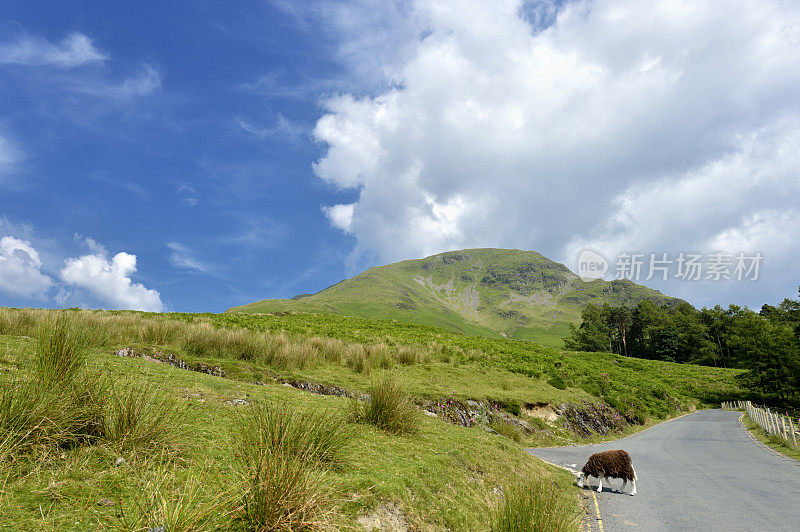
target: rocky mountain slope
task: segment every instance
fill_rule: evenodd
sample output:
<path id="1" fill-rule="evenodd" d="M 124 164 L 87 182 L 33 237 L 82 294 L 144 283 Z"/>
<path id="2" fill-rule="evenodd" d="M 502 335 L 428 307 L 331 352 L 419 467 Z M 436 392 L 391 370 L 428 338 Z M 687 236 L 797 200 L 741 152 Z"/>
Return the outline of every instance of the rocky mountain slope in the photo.
<path id="1" fill-rule="evenodd" d="M 291 299 L 268 299 L 229 309 L 228 312 L 263 313 L 295 311 L 337 314 L 394 319 L 399 321 L 435 325 L 463 333 L 524 339 L 551 346 L 561 346 L 569 324 L 579 322 L 581 308 L 588 303 L 634 305 L 645 298 L 664 305 L 678 304 L 681 300 L 664 295 L 660 292 L 626 280 L 584 282 L 566 267 L 534 251 L 498 249 L 469 249 L 442 253 L 421 259 L 409 260 L 372 268 L 354 277 L 340 282 L 313 295 L 304 294 Z"/>

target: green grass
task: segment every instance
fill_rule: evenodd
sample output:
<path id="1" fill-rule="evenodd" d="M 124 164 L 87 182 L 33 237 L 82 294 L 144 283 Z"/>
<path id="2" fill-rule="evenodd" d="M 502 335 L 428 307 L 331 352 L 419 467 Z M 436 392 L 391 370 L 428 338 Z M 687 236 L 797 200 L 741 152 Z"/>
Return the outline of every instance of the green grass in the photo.
<path id="1" fill-rule="evenodd" d="M 122 358 L 111 353 L 117 348 L 150 340 L 174 342 L 174 349 L 190 359 L 181 345 L 188 327 L 208 328 L 205 317 L 180 316 L 182 321 L 162 327 L 173 332 L 163 335 L 158 324 L 141 322 L 167 318 L 130 313 L 76 312 L 68 314 L 84 326 L 83 368 L 72 376 L 71 385 L 83 402 L 62 398 L 58 408 L 37 419 L 50 419 L 59 410 L 70 418 L 86 404 L 92 412 L 98 401 L 81 390 L 102 390 L 103 405 L 112 400 L 117 406 L 106 422 L 112 431 L 99 424 L 96 438 L 73 438 L 80 430 L 63 431 L 70 439 L 41 437 L 40 425 L 33 423 L 35 437 L 25 449 L 13 448 L 0 439 L 0 526 L 13 530 L 132 530 L 163 526 L 171 530 L 268 529 L 278 523 L 358 530 L 358 519 L 389 502 L 397 504 L 409 526 L 419 529 L 489 530 L 488 512 L 498 501 L 497 492 L 517 478 L 549 478 L 566 488 L 571 479 L 528 456 L 516 443 L 478 428 L 464 428 L 419 415 L 417 432 L 396 434 L 369 424 L 351 424 L 342 420 L 350 409 L 350 398 L 308 394 L 279 384 L 256 385 L 244 379 L 229 379 L 183 370 L 142 358 Z M 32 408 L 52 401 L 31 401 L 31 397 L 46 397 L 44 389 L 23 388 L 35 376 L 37 343 L 20 328 L 15 336 L 0 335 L 0 390 L 21 394 L 8 408 L 31 417 Z M 326 368 L 363 379 L 364 388 L 385 373 L 424 370 L 426 362 L 397 363 L 368 377 L 328 358 L 325 341 L 286 333 L 290 343 L 317 344 L 309 367 Z M 133 437 L 150 433 L 178 411 L 182 446 L 176 454 L 167 440 Z M 262 427 L 246 434 L 268 436 L 262 445 L 281 460 L 259 461 L 241 451 L 245 428 Z M 278 370 L 241 354 L 223 350 L 216 355 L 225 361 L 246 367 Z M 19 321 L 35 330 L 37 324 L 14 318 L 15 311 L 1 311 L 0 322 Z M 577 506 L 577 494 L 570 490 L 560 492 L 566 506 Z M 253 412 L 279 412 L 275 417 L 254 421 Z M 428 362 L 430 370 L 453 368 L 450 362 Z M 215 344 L 225 333 L 210 333 L 208 343 Z M 513 379 L 525 377 L 506 372 L 502 375 L 521 388 Z M 293 372 L 307 371 L 292 361 Z M 234 406 L 232 399 L 246 400 L 245 405 Z M 268 515 L 278 507 L 292 510 Z M 330 343 L 331 352 L 339 350 L 339 344 Z"/>
<path id="2" fill-rule="evenodd" d="M 390 502 L 396 504 L 411 527 L 420 529 L 489 530 L 491 514 L 506 504 L 505 489 L 521 479 L 536 480 L 535 493 L 555 482 L 554 498 L 519 505 L 549 509 L 556 524 L 563 508 L 577 508 L 577 494 L 569 487 L 571 479 L 528 456 L 521 446 L 593 441 L 629 433 L 643 425 L 628 425 L 583 439 L 560 425 L 534 417 L 541 405 L 607 403 L 606 412 L 649 424 L 689 409 L 737 397 L 736 371 L 631 359 L 609 354 L 563 352 L 518 340 L 465 336 L 434 327 L 381 320 L 308 314 L 271 316 L 0 309 L 0 462 L 0 513 L 12 529 L 73 530 L 170 526 L 175 530 L 300 528 L 358 529 L 358 520 Z M 416 403 L 463 404 L 476 399 L 496 409 L 470 429 L 417 413 Z M 370 400 L 358 402 L 359 423 L 347 422 L 354 401 L 348 397 L 313 395 L 280 384 L 285 380 L 336 386 L 357 394 L 370 393 Z M 174 368 L 161 361 L 168 353 L 192 366 L 223 368 L 226 378 Z M 115 356 L 125 346 L 151 358 Z M 506 420 L 511 414 L 529 423 L 525 432 Z M 73 337 L 79 349 L 61 348 Z M 40 375 L 59 386 L 41 386 Z M 504 437 L 483 430 L 488 423 Z M 64 336 L 53 343 L 50 333 Z"/>
<path id="3" fill-rule="evenodd" d="M 797 449 L 791 443 L 786 441 L 781 437 L 774 435 L 768 433 L 752 420 L 745 414 L 743 422 L 748 431 L 761 442 L 779 452 L 796 460 L 800 461 L 800 444 Z"/>
<path id="4" fill-rule="evenodd" d="M 303 312 L 386 319 L 438 327 L 465 334 L 526 340 L 557 348 L 562 346 L 570 323 L 579 323 L 581 308 L 587 303 L 621 305 L 634 305 L 645 298 L 660 304 L 674 304 L 680 300 L 665 296 L 658 291 L 624 280 L 583 282 L 563 265 L 550 260 L 537 252 L 501 249 L 470 249 L 444 253 L 416 260 L 409 260 L 373 268 L 302 299 L 268 299 L 229 309 L 230 312 L 258 313 Z"/>
<path id="5" fill-rule="evenodd" d="M 543 479 L 522 479 L 504 486 L 502 501 L 498 503 L 492 514 L 491 527 L 492 532 L 514 532 L 523 531 L 556 532 L 574 530 L 579 520 L 580 513 L 559 493 L 563 488 L 556 483 Z"/>
<path id="6" fill-rule="evenodd" d="M 381 429 L 393 434 L 414 433 L 418 431 L 420 418 L 417 409 L 403 389 L 399 381 L 393 376 L 387 373 L 381 376 L 369 389 L 369 398 L 363 401 L 355 398 L 351 400 L 351 418 L 356 422 L 371 424 Z"/>

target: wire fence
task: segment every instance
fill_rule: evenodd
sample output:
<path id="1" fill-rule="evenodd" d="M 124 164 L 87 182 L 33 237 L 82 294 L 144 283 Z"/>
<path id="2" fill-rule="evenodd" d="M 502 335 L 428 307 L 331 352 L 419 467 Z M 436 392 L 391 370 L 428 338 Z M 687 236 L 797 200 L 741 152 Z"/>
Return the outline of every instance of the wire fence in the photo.
<path id="1" fill-rule="evenodd" d="M 800 433 L 796 430 L 794 422 L 792 418 L 781 414 L 772 412 L 769 408 L 763 407 L 759 407 L 748 401 L 733 401 L 722 403 L 722 408 L 726 410 L 738 410 L 745 411 L 752 421 L 759 425 L 768 434 L 780 437 L 795 449 L 798 448 L 798 439 L 800 439 Z M 800 418 L 797 423 L 800 424 Z"/>

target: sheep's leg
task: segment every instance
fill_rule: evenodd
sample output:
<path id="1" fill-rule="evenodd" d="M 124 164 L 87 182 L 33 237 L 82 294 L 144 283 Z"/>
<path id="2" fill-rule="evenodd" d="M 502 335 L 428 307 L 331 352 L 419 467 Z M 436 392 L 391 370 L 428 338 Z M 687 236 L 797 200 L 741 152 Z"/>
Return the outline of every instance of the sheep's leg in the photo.
<path id="1" fill-rule="evenodd" d="M 632 480 L 632 490 L 630 494 L 631 496 L 635 496 L 637 492 L 636 485 L 636 480 L 637 476 L 635 472 L 635 470 L 633 470 L 633 476 L 634 478 Z"/>
<path id="2" fill-rule="evenodd" d="M 619 491 L 621 493 L 623 493 L 627 484 L 627 479 L 623 478 L 623 482 L 621 487 Z"/>
<path id="3" fill-rule="evenodd" d="M 596 490 L 599 493 L 601 493 L 603 489 L 601 477 L 597 477 L 598 479 L 598 486 Z"/>

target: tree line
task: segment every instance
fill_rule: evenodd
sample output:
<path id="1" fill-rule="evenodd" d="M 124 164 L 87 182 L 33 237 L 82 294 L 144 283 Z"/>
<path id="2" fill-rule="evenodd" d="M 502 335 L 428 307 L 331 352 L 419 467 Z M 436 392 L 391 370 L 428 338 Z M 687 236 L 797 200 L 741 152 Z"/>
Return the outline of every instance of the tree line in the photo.
<path id="1" fill-rule="evenodd" d="M 800 409 L 800 301 L 786 298 L 777 306 L 764 304 L 759 312 L 737 305 L 697 309 L 685 302 L 673 307 L 659 306 L 647 299 L 634 307 L 589 304 L 583 309 L 579 326 L 570 325 L 570 334 L 564 339 L 567 349 L 586 351 L 608 351 L 625 356 L 748 370 L 742 377 L 744 383 L 763 401 Z"/>

